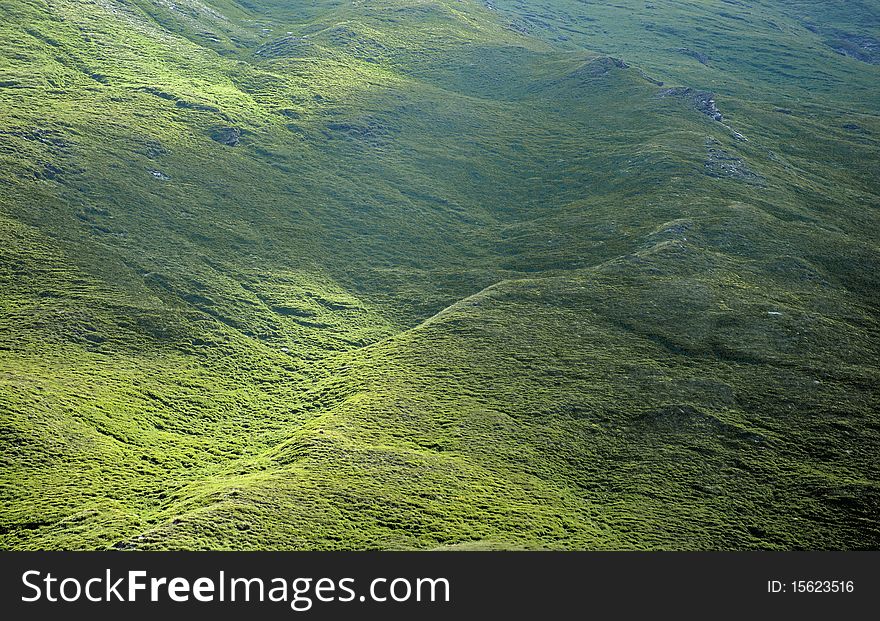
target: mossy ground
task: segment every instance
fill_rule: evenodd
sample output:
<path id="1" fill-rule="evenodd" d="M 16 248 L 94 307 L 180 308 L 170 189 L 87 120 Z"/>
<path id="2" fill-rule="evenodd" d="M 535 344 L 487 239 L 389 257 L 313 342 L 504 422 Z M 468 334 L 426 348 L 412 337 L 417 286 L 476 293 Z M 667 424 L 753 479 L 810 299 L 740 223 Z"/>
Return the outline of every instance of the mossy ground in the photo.
<path id="1" fill-rule="evenodd" d="M 7 0 L 0 7 L 0 544 L 6 549 L 320 549 L 537 548 L 616 549 L 877 548 L 880 543 L 878 253 L 880 69 L 860 42 L 877 39 L 880 11 L 874 2 L 724 2 L 522 0 L 379 2 Z M 711 91 L 725 119 L 715 122 L 688 98 L 662 94 L 677 86 Z"/>

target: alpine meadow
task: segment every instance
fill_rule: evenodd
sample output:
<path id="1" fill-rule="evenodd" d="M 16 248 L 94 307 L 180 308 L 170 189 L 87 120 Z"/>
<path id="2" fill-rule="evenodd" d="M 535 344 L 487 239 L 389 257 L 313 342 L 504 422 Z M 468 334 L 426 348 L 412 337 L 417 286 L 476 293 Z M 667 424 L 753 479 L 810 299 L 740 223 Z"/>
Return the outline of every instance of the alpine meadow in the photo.
<path id="1" fill-rule="evenodd" d="M 0 25 L 0 550 L 725 550 L 880 549 L 880 0 L 1 0 Z"/>

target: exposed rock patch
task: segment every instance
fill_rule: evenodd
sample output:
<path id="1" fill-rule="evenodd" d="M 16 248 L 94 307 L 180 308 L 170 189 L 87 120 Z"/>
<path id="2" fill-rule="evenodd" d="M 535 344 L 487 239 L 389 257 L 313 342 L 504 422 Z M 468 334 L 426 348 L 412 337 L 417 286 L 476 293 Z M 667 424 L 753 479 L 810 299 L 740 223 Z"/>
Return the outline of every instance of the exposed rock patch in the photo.
<path id="1" fill-rule="evenodd" d="M 639 75 L 645 80 L 657 86 L 664 86 L 664 82 L 656 79 L 652 77 L 643 71 L 639 69 Z"/>
<path id="2" fill-rule="evenodd" d="M 880 64 L 880 40 L 866 35 L 857 35 L 846 33 L 838 33 L 836 38 L 826 43 L 837 53 L 868 64 Z"/>
<path id="3" fill-rule="evenodd" d="M 708 65 L 710 57 L 704 53 L 694 50 L 687 48 L 680 48 L 676 51 L 684 55 L 692 58 L 704 65 Z"/>
<path id="4" fill-rule="evenodd" d="M 693 228 L 693 221 L 686 219 L 678 219 L 672 221 L 666 222 L 655 230 L 652 236 L 670 237 L 675 238 L 684 235 Z"/>
<path id="5" fill-rule="evenodd" d="M 152 138 L 145 138 L 147 139 L 140 140 L 138 146 L 138 152 L 141 153 L 150 159 L 155 159 L 167 154 L 170 151 L 159 141 Z"/>
<path id="6" fill-rule="evenodd" d="M 657 432 L 672 434 L 709 434 L 722 440 L 757 443 L 763 443 L 767 441 L 766 437 L 761 434 L 753 432 L 723 421 L 711 413 L 704 412 L 688 404 L 671 404 L 644 413 L 635 421 Z"/>
<path id="7" fill-rule="evenodd" d="M 210 132 L 210 136 L 212 140 L 227 146 L 237 146 L 240 141 L 242 133 L 240 129 L 233 127 L 215 127 Z"/>
<path id="8" fill-rule="evenodd" d="M 868 35 L 851 33 L 827 27 L 821 27 L 811 23 L 803 23 L 804 28 L 822 37 L 825 44 L 837 53 L 869 64 L 880 64 L 880 39 Z"/>
<path id="9" fill-rule="evenodd" d="M 206 104 L 179 99 L 176 99 L 175 106 L 179 108 L 205 112 L 219 112 L 219 108 Z"/>
<path id="10" fill-rule="evenodd" d="M 725 151 L 716 140 L 710 138 L 706 140 L 707 155 L 704 165 L 705 172 L 708 176 L 718 178 L 727 178 L 754 184 L 763 184 L 763 178 L 749 168 L 744 160 Z"/>
<path id="11" fill-rule="evenodd" d="M 217 107 L 207 104 L 196 102 L 186 100 L 176 95 L 151 86 L 147 86 L 136 89 L 167 101 L 173 101 L 178 108 L 198 111 L 211 112 L 220 112 Z"/>
<path id="12" fill-rule="evenodd" d="M 340 138 L 357 140 L 374 147 L 381 147 L 389 141 L 393 132 L 392 128 L 374 118 L 369 118 L 361 121 L 339 122 L 331 122 L 327 123 L 323 132 L 326 137 L 330 139 Z"/>
<path id="13" fill-rule="evenodd" d="M 605 76 L 616 69 L 624 69 L 630 66 L 621 59 L 610 57 L 598 57 L 584 64 L 572 73 L 572 77 L 587 79 L 593 79 Z"/>
<path id="14" fill-rule="evenodd" d="M 154 87 L 140 87 L 136 89 L 168 101 L 175 101 L 179 98 L 175 95 Z"/>
<path id="15" fill-rule="evenodd" d="M 45 163 L 39 170 L 34 173 L 34 178 L 41 180 L 54 180 L 65 172 L 63 169 L 51 163 Z"/>
<path id="16" fill-rule="evenodd" d="M 38 128 L 27 128 L 27 129 L 4 131 L 0 131 L 0 136 L 7 135 L 32 142 L 37 142 L 52 147 L 60 149 L 65 149 L 69 146 L 57 131 Z"/>
<path id="17" fill-rule="evenodd" d="M 253 54 L 262 58 L 301 58 L 315 55 L 315 49 L 313 44 L 305 37 L 286 36 L 266 43 L 259 47 Z"/>
<path id="18" fill-rule="evenodd" d="M 336 47 L 343 48 L 354 57 L 370 62 L 378 62 L 378 60 L 388 55 L 389 50 L 383 43 L 374 38 L 363 35 L 345 26 L 339 26 L 329 31 L 330 42 Z"/>
<path id="19" fill-rule="evenodd" d="M 720 122 L 723 120 L 723 116 L 716 106 L 714 95 L 707 91 L 698 90 L 688 87 L 675 87 L 662 90 L 658 95 L 660 98 L 672 97 L 684 100 L 691 104 L 695 109 L 716 121 Z"/>
<path id="20" fill-rule="evenodd" d="M 524 35 L 528 35 L 529 31 L 528 27 L 526 23 L 521 21 L 516 20 L 509 23 L 506 27 L 507 29 L 520 34 Z"/>

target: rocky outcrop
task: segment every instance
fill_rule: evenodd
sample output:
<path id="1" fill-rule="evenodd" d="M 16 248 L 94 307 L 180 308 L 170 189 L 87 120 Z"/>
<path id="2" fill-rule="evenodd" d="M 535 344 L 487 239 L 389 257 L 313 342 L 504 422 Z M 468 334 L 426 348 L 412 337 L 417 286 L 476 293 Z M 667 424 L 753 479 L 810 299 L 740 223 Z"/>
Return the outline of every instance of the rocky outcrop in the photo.
<path id="1" fill-rule="evenodd" d="M 730 154 L 722 148 L 717 140 L 710 138 L 706 142 L 707 155 L 704 164 L 704 173 L 711 177 L 731 179 L 747 183 L 760 185 L 764 184 L 764 179 L 749 168 L 743 159 Z"/>
<path id="2" fill-rule="evenodd" d="M 716 106 L 714 95 L 707 91 L 698 90 L 688 87 L 675 87 L 662 90 L 658 95 L 660 98 L 672 97 L 684 100 L 690 103 L 695 109 L 716 121 L 720 122 L 723 120 L 723 116 Z"/>
<path id="3" fill-rule="evenodd" d="M 233 127 L 216 127 L 211 130 L 210 135 L 211 139 L 221 144 L 228 146 L 237 146 L 240 141 L 242 133 L 240 129 Z"/>
<path id="4" fill-rule="evenodd" d="M 395 129 L 378 119 L 370 117 L 353 121 L 342 121 L 328 122 L 322 133 L 329 139 L 346 139 L 358 141 L 373 147 L 382 147 L 390 141 Z"/>
<path id="5" fill-rule="evenodd" d="M 828 45 L 836 52 L 862 62 L 870 64 L 880 64 L 880 40 L 866 35 L 857 35 L 846 33 L 838 33 L 834 40 L 828 41 Z"/>
<path id="6" fill-rule="evenodd" d="M 571 74 L 571 77 L 583 80 L 591 80 L 605 76 L 617 69 L 625 69 L 629 67 L 627 63 L 620 59 L 606 56 L 602 56 L 593 59 L 582 65 Z"/>
<path id="7" fill-rule="evenodd" d="M 288 35 L 268 42 L 259 47 L 254 53 L 254 55 L 264 59 L 285 58 L 302 58 L 316 55 L 317 53 L 314 45 L 310 42 L 308 37 L 300 37 Z"/>
<path id="8" fill-rule="evenodd" d="M 679 48 L 677 51 L 682 54 L 690 57 L 696 60 L 703 65 L 707 65 L 710 59 L 709 56 L 704 53 L 694 50 L 687 48 Z"/>

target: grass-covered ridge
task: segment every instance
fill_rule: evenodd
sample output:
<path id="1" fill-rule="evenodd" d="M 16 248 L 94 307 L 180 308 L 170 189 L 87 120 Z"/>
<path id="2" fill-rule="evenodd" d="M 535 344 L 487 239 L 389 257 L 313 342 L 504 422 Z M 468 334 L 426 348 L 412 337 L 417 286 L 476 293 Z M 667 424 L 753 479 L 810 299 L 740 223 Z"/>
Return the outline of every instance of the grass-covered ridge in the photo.
<path id="1" fill-rule="evenodd" d="M 876 548 L 880 543 L 878 257 L 880 66 L 873 59 L 880 9 L 875 2 L 451 0 L 351 2 L 96 0 L 8 0 L 0 8 L 0 545 L 4 548 L 326 549 L 331 548 Z"/>

